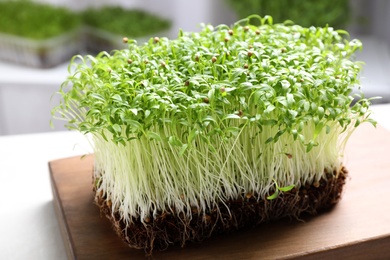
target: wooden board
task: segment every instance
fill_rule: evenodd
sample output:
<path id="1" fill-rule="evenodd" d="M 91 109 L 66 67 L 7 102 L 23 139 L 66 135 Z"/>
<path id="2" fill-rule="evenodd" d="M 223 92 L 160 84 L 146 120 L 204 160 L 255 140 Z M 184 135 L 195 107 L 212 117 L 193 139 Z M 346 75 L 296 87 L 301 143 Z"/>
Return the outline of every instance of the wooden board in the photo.
<path id="1" fill-rule="evenodd" d="M 345 162 L 350 173 L 342 199 L 338 205 L 330 211 L 308 219 L 304 222 L 285 220 L 262 225 L 256 228 L 241 231 L 231 234 L 212 238 L 202 243 L 190 244 L 184 248 L 176 247 L 154 254 L 155 259 L 268 259 L 293 258 L 312 259 L 341 257 L 351 259 L 390 259 L 390 132 L 380 127 L 376 129 L 370 125 L 363 123 L 352 136 L 347 148 Z M 107 219 L 99 214 L 99 208 L 93 204 L 92 178 L 93 156 L 87 156 L 83 158 L 75 157 L 62 159 L 49 162 L 55 206 L 69 258 L 78 259 L 145 259 L 144 251 L 130 249 L 117 237 Z"/>

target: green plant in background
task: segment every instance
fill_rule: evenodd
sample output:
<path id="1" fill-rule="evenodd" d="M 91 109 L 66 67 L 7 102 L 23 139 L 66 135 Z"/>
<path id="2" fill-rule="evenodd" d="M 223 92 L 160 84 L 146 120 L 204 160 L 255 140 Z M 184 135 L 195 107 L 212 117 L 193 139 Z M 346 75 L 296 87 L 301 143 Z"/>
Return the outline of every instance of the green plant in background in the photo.
<path id="1" fill-rule="evenodd" d="M 40 40 L 58 36 L 62 34 L 76 29 L 80 26 L 81 20 L 78 15 L 63 7 L 57 7 L 47 4 L 34 2 L 27 0 L 22 0 L 18 1 L 0 1 L 0 32 L 18 36 L 26 37 L 31 39 Z"/>
<path id="2" fill-rule="evenodd" d="M 370 101 L 358 96 L 354 99 L 350 94 L 359 83 L 358 76 L 362 64 L 353 61 L 353 54 L 363 47 L 358 40 L 345 40 L 346 32 L 328 27 L 308 28 L 290 24 L 274 24 L 271 17 L 251 16 L 229 27 L 205 25 L 200 33 L 180 33 L 178 39 L 153 38 L 141 47 L 129 39 L 128 48 L 110 53 L 102 52 L 96 56 L 75 56 L 69 67 L 70 75 L 59 91 L 62 102 L 52 113 L 68 122 L 68 127 L 92 136 L 95 156 L 95 180 L 96 200 L 123 238 L 130 246 L 150 251 L 154 248 L 163 248 L 173 243 L 184 243 L 189 240 L 201 240 L 215 232 L 222 232 L 286 216 L 297 216 L 304 212 L 315 213 L 317 209 L 332 206 L 339 198 L 345 175 L 342 165 L 343 152 L 349 137 L 360 123 L 368 121 Z M 249 24 L 255 18 L 261 26 Z"/>
<path id="3" fill-rule="evenodd" d="M 338 29 L 345 28 L 350 18 L 349 0 L 268 0 L 226 0 L 236 12 L 239 17 L 246 17 L 254 13 L 264 16 L 265 15 L 271 15 L 275 22 L 283 22 L 287 20 L 291 20 L 295 23 L 305 27 L 314 26 L 326 26 L 327 24 Z"/>
<path id="4" fill-rule="evenodd" d="M 105 6 L 98 8 L 92 8 L 85 10 L 82 14 L 84 24 L 110 32 L 114 34 L 123 35 L 134 38 L 135 37 L 150 35 L 154 33 L 168 29 L 172 23 L 168 20 L 146 12 L 141 10 L 127 10 L 121 7 L 115 6 Z"/>

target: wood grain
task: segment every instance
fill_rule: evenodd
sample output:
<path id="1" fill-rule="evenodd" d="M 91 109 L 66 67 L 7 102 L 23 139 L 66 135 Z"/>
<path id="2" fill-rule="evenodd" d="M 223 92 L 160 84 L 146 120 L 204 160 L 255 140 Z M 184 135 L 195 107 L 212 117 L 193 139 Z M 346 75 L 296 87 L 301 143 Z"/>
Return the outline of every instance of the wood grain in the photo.
<path id="1" fill-rule="evenodd" d="M 305 218 L 305 221 L 283 220 L 262 225 L 256 228 L 238 231 L 228 235 L 214 237 L 202 243 L 188 245 L 184 248 L 175 247 L 154 254 L 154 259 L 282 259 L 291 258 L 310 259 L 343 257 L 343 259 L 390 259 L 390 153 L 390 132 L 380 127 L 376 128 L 364 123 L 353 133 L 347 148 L 345 162 L 350 173 L 341 202 L 334 209 L 311 218 Z M 143 251 L 130 249 L 117 237 L 107 219 L 99 214 L 99 209 L 93 204 L 92 179 L 93 155 L 82 158 L 76 157 L 62 159 L 49 162 L 55 205 L 65 244 L 71 259 L 145 259 Z"/>

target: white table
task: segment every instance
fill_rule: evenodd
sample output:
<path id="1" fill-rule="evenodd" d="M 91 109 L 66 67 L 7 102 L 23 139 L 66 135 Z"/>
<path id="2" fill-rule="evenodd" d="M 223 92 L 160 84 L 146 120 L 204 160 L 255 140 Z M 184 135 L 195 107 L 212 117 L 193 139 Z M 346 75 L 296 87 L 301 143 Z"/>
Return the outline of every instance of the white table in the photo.
<path id="1" fill-rule="evenodd" d="M 0 61 L 0 135 L 7 135 L 46 132 L 51 131 L 49 123 L 51 116 L 50 112 L 53 107 L 58 104 L 59 96 L 52 97 L 59 89 L 61 84 L 66 78 L 68 74 L 67 70 L 68 64 L 67 62 L 50 69 L 40 69 L 17 65 Z M 58 125 L 56 120 L 56 130 L 66 130 Z"/>
<path id="2" fill-rule="evenodd" d="M 48 162 L 51 160 L 84 154 L 92 152 L 91 146 L 85 137 L 75 132 L 53 132 L 49 133 L 5 136 L 0 137 L 0 195 L 2 200 L 0 214 L 0 259 L 37 259 L 41 260 L 48 259 L 66 259 L 66 254 L 53 207 L 52 194 L 49 177 Z M 390 131 L 390 104 L 372 106 L 373 116 L 379 123 Z"/>
<path id="3" fill-rule="evenodd" d="M 57 259 L 67 259 L 65 250 L 54 211 L 48 168 L 48 161 L 55 159 L 73 156 L 90 152 L 90 146 L 85 137 L 75 132 L 54 132 L 50 133 L 4 136 L 0 137 L 0 196 L 2 200 L 0 214 L 0 259 Z"/>

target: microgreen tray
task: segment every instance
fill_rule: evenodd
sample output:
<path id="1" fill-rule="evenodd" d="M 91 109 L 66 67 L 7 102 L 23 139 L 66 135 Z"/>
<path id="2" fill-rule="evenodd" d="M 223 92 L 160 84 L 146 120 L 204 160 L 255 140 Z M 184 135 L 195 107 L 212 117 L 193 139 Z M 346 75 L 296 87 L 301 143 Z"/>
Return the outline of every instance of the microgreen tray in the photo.
<path id="1" fill-rule="evenodd" d="M 132 38 L 127 35 L 121 35 L 97 28 L 89 26 L 83 26 L 83 41 L 87 52 L 92 53 L 98 53 L 104 51 L 110 52 L 113 50 L 118 50 L 127 48 L 127 44 L 123 42 L 123 38 L 126 37 Z M 151 38 L 157 36 L 165 36 L 167 33 L 167 31 L 162 31 L 152 35 L 147 36 L 134 38 L 137 42 L 139 44 L 145 43 L 147 41 Z"/>
<path id="2" fill-rule="evenodd" d="M 8 34 L 0 33 L 0 59 L 22 65 L 41 68 L 49 68 L 70 60 L 72 56 L 80 52 L 79 30 L 74 30 L 56 37 L 42 40 L 35 40 Z"/>

